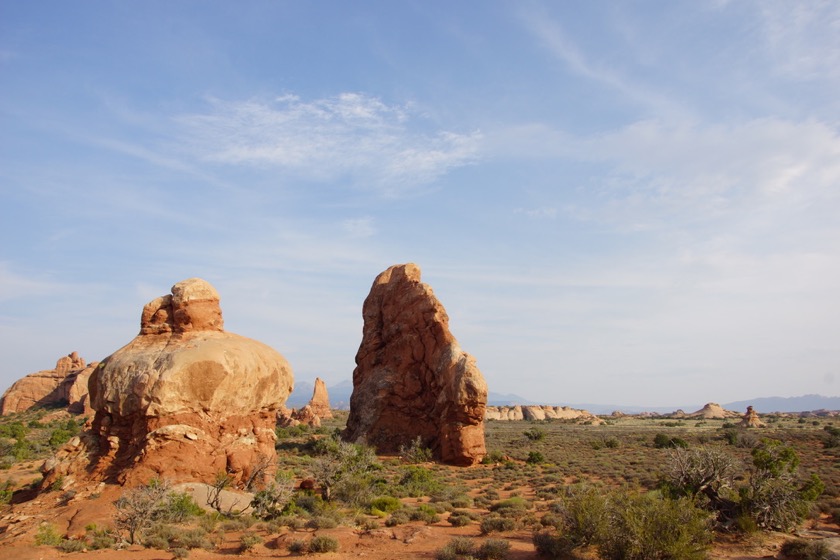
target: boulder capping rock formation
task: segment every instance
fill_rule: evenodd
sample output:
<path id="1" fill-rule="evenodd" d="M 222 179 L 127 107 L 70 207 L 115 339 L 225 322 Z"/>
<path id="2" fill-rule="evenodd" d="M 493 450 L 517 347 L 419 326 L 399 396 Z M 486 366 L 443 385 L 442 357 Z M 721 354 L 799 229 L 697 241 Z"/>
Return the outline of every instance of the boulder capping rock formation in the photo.
<path id="1" fill-rule="evenodd" d="M 344 436 L 346 440 L 370 444 L 380 452 L 397 452 L 402 445 L 410 445 L 418 436 L 438 460 L 451 464 L 467 466 L 480 461 L 486 453 L 484 438 L 484 420 L 487 397 L 487 386 L 472 356 L 462 351 L 448 327 L 448 315 L 430 287 L 420 281 L 421 270 L 416 264 L 394 265 L 377 276 L 363 306 L 363 338 L 356 356 L 350 411 Z"/>
<path id="2" fill-rule="evenodd" d="M 76 455 L 88 452 L 90 463 L 86 468 L 93 478 L 124 483 L 143 482 L 152 477 L 166 478 L 175 482 L 194 481 L 212 483 L 218 473 L 228 473 L 236 483 L 243 484 L 259 470 L 269 476 L 275 464 L 275 416 L 292 390 L 293 374 L 288 362 L 275 350 L 257 341 L 224 331 L 218 293 L 210 284 L 200 279 L 193 278 L 174 284 L 171 295 L 157 298 L 143 308 L 139 336 L 101 362 L 89 379 L 90 401 L 95 412 L 91 433 L 84 434 Z M 46 484 L 52 477 L 64 475 L 71 467 L 54 460 L 47 468 Z"/>

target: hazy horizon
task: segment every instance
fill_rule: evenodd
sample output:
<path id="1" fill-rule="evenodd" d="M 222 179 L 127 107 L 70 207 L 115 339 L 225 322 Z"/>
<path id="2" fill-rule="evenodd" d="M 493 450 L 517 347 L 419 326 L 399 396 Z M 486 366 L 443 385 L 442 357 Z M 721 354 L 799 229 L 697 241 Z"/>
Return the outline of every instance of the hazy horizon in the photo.
<path id="1" fill-rule="evenodd" d="M 477 363 L 493 392 L 539 395 L 546 402 L 644 402 L 646 406 L 735 401 L 762 395 L 840 394 L 840 293 L 840 33 L 840 5 L 748 1 L 623 3 L 483 2 L 257 2 L 5 3 L 0 8 L 0 349 L 2 388 L 76 350 L 88 361 L 103 359 L 137 335 L 142 306 L 185 278 L 202 277 L 218 289 L 227 330 L 262 341 L 284 354 L 300 379 L 321 377 L 331 384 L 351 377 L 362 328 L 361 307 L 375 276 L 390 265 L 415 261 L 447 310 L 453 335 Z"/>

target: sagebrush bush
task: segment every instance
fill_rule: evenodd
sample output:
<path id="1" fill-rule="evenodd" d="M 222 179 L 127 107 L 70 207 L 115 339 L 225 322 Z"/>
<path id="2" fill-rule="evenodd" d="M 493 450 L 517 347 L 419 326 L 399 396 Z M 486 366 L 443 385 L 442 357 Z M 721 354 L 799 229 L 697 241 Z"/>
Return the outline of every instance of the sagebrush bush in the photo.
<path id="1" fill-rule="evenodd" d="M 501 539 L 485 539 L 476 551 L 475 556 L 481 560 L 505 560 L 509 553 L 511 545 L 508 541 Z"/>
<path id="2" fill-rule="evenodd" d="M 253 549 L 256 545 L 260 544 L 264 541 L 261 536 L 253 532 L 244 532 L 240 537 L 240 551 L 248 551 Z"/>
<path id="3" fill-rule="evenodd" d="M 515 530 L 517 527 L 517 523 L 516 519 L 508 517 L 502 517 L 497 514 L 492 514 L 481 519 L 480 530 L 482 534 L 488 534 L 494 532 L 502 532 Z"/>
<path id="4" fill-rule="evenodd" d="M 317 535 L 311 539 L 308 545 L 308 551 L 316 553 L 336 552 L 339 548 L 339 541 L 333 537 L 326 535 Z"/>
<path id="5" fill-rule="evenodd" d="M 598 538 L 599 551 L 604 560 L 640 560 L 663 559 L 699 560 L 706 558 L 706 551 L 712 539 L 709 513 L 696 507 L 689 499 L 672 500 L 642 495 L 622 494 L 610 502 L 610 521 L 606 534 Z"/>
<path id="6" fill-rule="evenodd" d="M 810 541 L 802 539 L 786 540 L 782 545 L 780 551 L 784 558 L 790 560 L 826 560 L 830 558 L 830 551 L 827 545 L 822 541 Z"/>

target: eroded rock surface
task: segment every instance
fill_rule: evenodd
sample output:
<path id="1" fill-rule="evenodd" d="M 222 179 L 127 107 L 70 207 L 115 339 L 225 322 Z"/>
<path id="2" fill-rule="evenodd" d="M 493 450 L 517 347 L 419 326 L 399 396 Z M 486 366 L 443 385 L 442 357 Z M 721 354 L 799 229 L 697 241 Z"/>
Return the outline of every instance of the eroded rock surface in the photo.
<path id="1" fill-rule="evenodd" d="M 287 361 L 275 350 L 257 341 L 224 331 L 218 293 L 208 282 L 195 278 L 175 284 L 170 295 L 152 300 L 142 311 L 140 335 L 106 359 L 93 371 L 89 383 L 91 404 L 95 412 L 91 432 L 82 435 L 78 453 L 71 452 L 48 470 L 48 478 L 71 473 L 73 464 L 84 462 L 81 454 L 88 453 L 90 463 L 85 469 L 95 478 L 126 483 L 145 481 L 154 476 L 178 482 L 191 481 L 212 482 L 218 473 L 229 473 L 238 484 L 246 482 L 259 470 L 270 476 L 276 459 L 274 430 L 276 413 L 290 393 L 293 385 L 293 373 Z"/>
<path id="2" fill-rule="evenodd" d="M 487 396 L 487 386 L 472 356 L 462 351 L 449 329 L 447 314 L 430 287 L 420 281 L 421 271 L 416 264 L 394 265 L 376 277 L 363 308 L 363 338 L 356 357 L 349 417 L 344 435 L 347 440 L 368 443 L 381 452 L 397 452 L 401 445 L 409 445 L 418 435 L 438 460 L 457 465 L 473 465 L 485 455 L 484 419 Z"/>

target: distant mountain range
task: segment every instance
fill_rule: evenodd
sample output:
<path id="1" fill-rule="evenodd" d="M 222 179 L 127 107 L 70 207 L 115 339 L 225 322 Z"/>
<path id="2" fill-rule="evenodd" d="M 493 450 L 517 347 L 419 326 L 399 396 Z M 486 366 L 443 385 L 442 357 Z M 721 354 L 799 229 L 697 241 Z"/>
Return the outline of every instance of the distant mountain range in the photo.
<path id="1" fill-rule="evenodd" d="M 840 397 L 830 397 L 818 395 L 805 395 L 796 397 L 765 397 L 721 404 L 724 409 L 742 412 L 746 411 L 747 406 L 753 406 L 759 413 L 782 412 L 802 412 L 818 410 L 840 410 Z M 488 405 L 497 406 L 532 405 L 543 404 L 557 406 L 568 406 L 572 408 L 585 410 L 598 415 L 610 414 L 614 411 L 620 411 L 626 414 L 636 414 L 644 412 L 670 413 L 680 409 L 688 413 L 700 410 L 706 403 L 683 406 L 665 407 L 650 407 L 589 403 L 538 403 L 515 394 L 501 394 L 490 391 L 488 395 Z M 327 388 L 332 408 L 348 409 L 353 387 L 349 379 Z M 313 382 L 301 381 L 296 383 L 294 391 L 285 404 L 289 408 L 299 408 L 307 404 L 312 396 L 314 386 Z"/>

